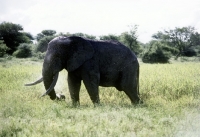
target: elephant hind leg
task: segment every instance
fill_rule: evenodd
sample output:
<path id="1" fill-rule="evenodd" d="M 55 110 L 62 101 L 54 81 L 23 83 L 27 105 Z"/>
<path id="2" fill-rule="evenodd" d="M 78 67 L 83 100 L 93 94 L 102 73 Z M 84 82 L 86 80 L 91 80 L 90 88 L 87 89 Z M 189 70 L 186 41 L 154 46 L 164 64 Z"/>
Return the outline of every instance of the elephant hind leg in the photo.
<path id="1" fill-rule="evenodd" d="M 136 104 L 140 103 L 140 99 L 138 93 L 138 88 L 139 84 L 138 86 L 139 83 L 137 75 L 138 72 L 133 70 L 132 73 L 133 74 L 123 75 L 122 80 L 122 88 L 125 93 L 130 99 L 132 104 Z"/>
<path id="2" fill-rule="evenodd" d="M 130 98 L 132 104 L 136 104 L 140 103 L 140 99 L 138 93 L 137 79 L 134 80 L 130 82 L 129 81 L 129 85 L 128 83 L 124 89 L 125 94 Z"/>
<path id="3" fill-rule="evenodd" d="M 127 94 L 126 95 L 130 98 L 132 104 L 139 104 L 140 103 L 140 99 L 139 96 L 138 96 L 136 91 L 129 89 L 123 91 Z"/>

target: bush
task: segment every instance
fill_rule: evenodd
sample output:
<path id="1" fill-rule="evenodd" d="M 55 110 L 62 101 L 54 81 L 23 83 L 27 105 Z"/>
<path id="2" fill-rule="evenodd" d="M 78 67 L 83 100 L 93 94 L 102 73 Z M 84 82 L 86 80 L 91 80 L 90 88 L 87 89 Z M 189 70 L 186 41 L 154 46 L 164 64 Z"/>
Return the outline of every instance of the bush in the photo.
<path id="1" fill-rule="evenodd" d="M 44 37 L 41 39 L 40 40 L 38 43 L 37 47 L 36 48 L 36 52 L 43 52 L 41 53 L 46 52 L 48 45 L 49 42 L 54 38 L 56 37 L 54 36 L 47 36 L 45 37 Z"/>
<path id="2" fill-rule="evenodd" d="M 183 56 L 192 57 L 193 56 L 197 56 L 197 52 L 193 49 L 191 48 L 189 48 L 183 52 Z"/>
<path id="3" fill-rule="evenodd" d="M 32 55 L 32 48 L 31 44 L 23 43 L 22 45 L 21 43 L 17 50 L 13 53 L 13 57 L 14 56 L 18 58 L 25 58 L 33 56 Z"/>
<path id="4" fill-rule="evenodd" d="M 36 52 L 38 53 L 34 53 L 33 56 L 35 58 L 40 59 L 44 59 L 46 52 L 42 53 L 43 52 Z"/>
<path id="5" fill-rule="evenodd" d="M 154 42 L 150 47 L 148 51 L 144 53 L 143 58 L 142 56 L 142 61 L 145 63 L 168 63 L 170 58 L 171 58 L 172 55 L 170 51 L 169 51 L 165 49 L 169 49 L 166 45 L 159 42 Z"/>
<path id="6" fill-rule="evenodd" d="M 6 50 L 7 52 L 10 48 L 7 47 L 6 44 L 5 45 L 1 39 L 0 42 L 0 57 L 2 57 L 6 54 Z"/>

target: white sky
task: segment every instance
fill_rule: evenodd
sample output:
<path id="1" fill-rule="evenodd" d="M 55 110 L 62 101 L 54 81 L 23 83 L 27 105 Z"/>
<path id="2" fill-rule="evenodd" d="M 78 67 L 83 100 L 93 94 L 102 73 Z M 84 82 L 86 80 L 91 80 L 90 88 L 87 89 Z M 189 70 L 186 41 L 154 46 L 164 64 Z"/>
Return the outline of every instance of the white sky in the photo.
<path id="1" fill-rule="evenodd" d="M 73 33 L 80 32 L 89 34 L 97 36 L 110 34 L 114 34 L 118 35 L 124 32 L 129 30 L 128 25 L 132 25 L 136 24 L 139 25 L 138 30 L 138 37 L 141 42 L 145 43 L 151 40 L 151 36 L 158 31 L 162 31 L 164 29 L 174 29 L 175 27 L 179 27 L 192 26 L 196 28 L 199 33 L 200 31 L 200 0 L 0 0 L 0 23 L 4 21 L 19 24 L 23 26 L 25 32 L 29 32 L 35 36 L 37 34 L 46 29 L 52 29 L 57 31 L 57 33 L 61 32 L 65 33 L 68 32 Z"/>

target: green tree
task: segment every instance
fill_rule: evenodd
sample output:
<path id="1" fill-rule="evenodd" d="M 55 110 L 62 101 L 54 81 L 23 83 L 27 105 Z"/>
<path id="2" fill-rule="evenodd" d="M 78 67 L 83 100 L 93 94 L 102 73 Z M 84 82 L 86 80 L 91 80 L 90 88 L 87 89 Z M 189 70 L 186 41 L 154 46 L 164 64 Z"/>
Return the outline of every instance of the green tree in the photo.
<path id="1" fill-rule="evenodd" d="M 70 36 L 77 36 L 86 38 L 91 39 L 96 39 L 96 36 L 86 34 L 82 33 L 76 33 L 72 34 L 67 34 Z"/>
<path id="2" fill-rule="evenodd" d="M 46 36 L 42 38 L 41 38 L 38 43 L 35 50 L 37 51 L 35 52 L 43 52 L 41 53 L 46 52 L 48 45 L 48 44 L 52 39 L 56 37 L 57 36 Z"/>
<path id="3" fill-rule="evenodd" d="M 171 55 L 171 51 L 175 50 L 174 49 L 170 47 L 165 44 L 162 43 L 158 41 L 151 41 L 149 45 L 149 49 L 146 51 L 142 57 L 142 61 L 145 63 L 168 63 L 170 58 L 171 58 L 172 54 Z"/>
<path id="4" fill-rule="evenodd" d="M 43 30 L 42 33 L 43 35 L 48 36 L 53 36 L 57 33 L 56 32 L 55 30 Z"/>
<path id="5" fill-rule="evenodd" d="M 9 22 L 2 22 L 0 25 L 0 39 L 4 40 L 5 45 L 11 49 L 7 52 L 10 54 L 11 54 L 16 50 L 20 43 L 31 43 L 31 39 L 26 35 L 28 34 L 23 32 L 23 28 L 22 26 L 18 24 L 14 24 Z"/>
<path id="6" fill-rule="evenodd" d="M 85 36 L 86 38 L 95 40 L 96 38 L 96 36 L 92 35 L 85 34 L 84 38 Z"/>
<path id="7" fill-rule="evenodd" d="M 23 32 L 25 36 L 29 38 L 30 40 L 34 40 L 34 39 L 33 35 L 28 32 Z"/>
<path id="8" fill-rule="evenodd" d="M 37 42 L 38 41 L 42 39 L 42 38 L 46 36 L 41 33 L 38 33 L 36 37 Z"/>
<path id="9" fill-rule="evenodd" d="M 9 50 L 9 48 L 5 45 L 7 44 L 3 44 L 5 43 L 1 40 L 0 41 L 0 57 L 2 57 L 7 53 L 5 52 Z"/>
<path id="10" fill-rule="evenodd" d="M 39 41 L 43 38 L 47 36 L 55 36 L 56 32 L 55 30 L 43 30 L 42 32 L 37 34 L 36 39 L 38 41 Z"/>
<path id="11" fill-rule="evenodd" d="M 32 55 L 32 48 L 31 44 L 25 43 L 23 43 L 19 45 L 17 50 L 13 53 L 13 57 L 14 56 L 18 58 L 25 58 L 33 56 Z"/>
<path id="12" fill-rule="evenodd" d="M 181 55 L 187 55 L 187 52 L 190 52 L 190 54 L 192 50 L 194 54 L 192 55 L 196 55 L 195 52 L 194 48 L 199 45 L 200 38 L 200 34 L 197 32 L 195 32 L 195 28 L 190 26 L 186 27 L 178 28 L 177 27 L 174 29 L 166 31 L 166 30 L 162 32 L 158 32 L 158 33 L 153 35 L 152 37 L 159 41 L 168 45 L 172 47 L 174 47 L 180 51 L 176 54 L 176 59 Z"/>
<path id="13" fill-rule="evenodd" d="M 108 34 L 110 35 L 104 35 L 100 36 L 100 40 L 114 40 L 119 41 L 120 39 L 120 37 L 116 35 L 112 34 Z"/>
<path id="14" fill-rule="evenodd" d="M 138 38 L 137 33 L 138 25 L 134 25 L 136 26 L 130 26 L 130 30 L 129 32 L 125 32 L 120 35 L 120 41 L 128 47 L 138 55 L 141 51 L 141 48 L 137 39 Z"/>

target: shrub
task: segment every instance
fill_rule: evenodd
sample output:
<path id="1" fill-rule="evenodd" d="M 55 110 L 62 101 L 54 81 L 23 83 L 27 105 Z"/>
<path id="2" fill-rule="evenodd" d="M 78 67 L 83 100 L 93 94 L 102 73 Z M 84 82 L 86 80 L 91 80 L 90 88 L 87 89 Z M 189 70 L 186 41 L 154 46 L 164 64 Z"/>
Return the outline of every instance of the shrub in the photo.
<path id="1" fill-rule="evenodd" d="M 142 56 L 142 61 L 145 63 L 168 63 L 170 58 L 171 58 L 172 55 L 170 51 L 169 52 L 169 48 L 166 45 L 159 42 L 154 42 L 150 47 L 148 51 L 144 53 L 143 58 Z"/>
<path id="2" fill-rule="evenodd" d="M 183 52 L 183 56 L 192 57 L 193 56 L 197 56 L 197 52 L 193 49 L 191 48 L 189 48 Z"/>
<path id="3" fill-rule="evenodd" d="M 5 45 L 1 39 L 0 42 L 0 57 L 2 57 L 7 53 L 5 52 L 9 50 L 9 49 L 6 45 L 6 43 Z"/>
<path id="4" fill-rule="evenodd" d="M 46 52 L 42 53 L 43 52 L 36 52 L 38 53 L 34 53 L 33 56 L 35 58 L 40 59 L 44 59 Z"/>
<path id="5" fill-rule="evenodd" d="M 21 43 L 17 50 L 13 53 L 13 57 L 14 56 L 18 58 L 25 58 L 33 56 L 32 55 L 32 48 L 31 44 L 23 43 L 22 45 Z"/>
<path id="6" fill-rule="evenodd" d="M 41 39 L 40 40 L 38 43 L 37 47 L 36 48 L 36 52 L 42 52 L 42 53 L 46 51 L 48 46 L 48 43 L 54 38 L 56 37 L 54 36 L 48 36 L 44 37 Z"/>

